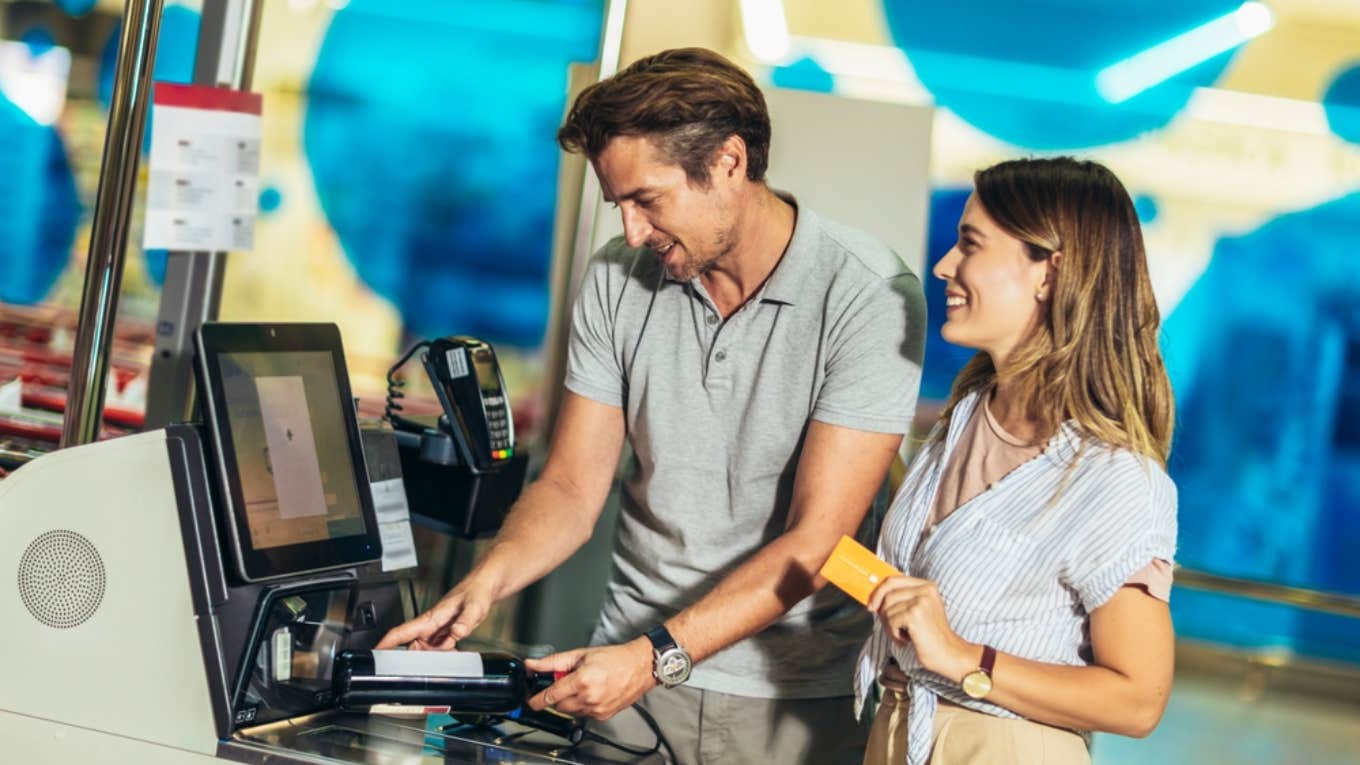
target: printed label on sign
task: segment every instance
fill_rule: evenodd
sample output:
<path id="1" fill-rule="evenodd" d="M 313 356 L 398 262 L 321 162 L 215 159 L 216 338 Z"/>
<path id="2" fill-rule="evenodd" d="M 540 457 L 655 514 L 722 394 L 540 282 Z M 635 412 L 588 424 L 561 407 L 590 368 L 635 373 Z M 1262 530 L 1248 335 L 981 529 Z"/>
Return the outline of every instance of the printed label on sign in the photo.
<path id="1" fill-rule="evenodd" d="M 414 567 L 418 564 L 406 495 L 402 477 L 381 481 L 375 481 L 370 484 L 383 552 L 381 567 L 384 572 Z"/>
<path id="2" fill-rule="evenodd" d="M 446 356 L 451 378 L 456 379 L 466 376 L 470 372 L 465 349 L 461 348 L 454 348 L 446 352 Z"/>
<path id="3" fill-rule="evenodd" d="M 143 238 L 144 247 L 186 251 L 243 251 L 251 249 L 257 212 L 262 99 L 259 94 L 209 87 L 156 83 L 149 164 L 150 168 Z"/>

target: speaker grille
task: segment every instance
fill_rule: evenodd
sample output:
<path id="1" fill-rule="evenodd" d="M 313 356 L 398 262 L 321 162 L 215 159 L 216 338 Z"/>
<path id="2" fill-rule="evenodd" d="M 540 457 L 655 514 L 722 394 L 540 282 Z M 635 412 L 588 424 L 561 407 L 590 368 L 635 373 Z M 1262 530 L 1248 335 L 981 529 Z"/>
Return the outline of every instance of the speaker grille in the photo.
<path id="1" fill-rule="evenodd" d="M 89 619 L 99 607 L 105 592 L 105 574 L 103 562 L 96 548 L 83 535 L 67 530 L 53 530 L 40 535 L 26 549 L 19 563 L 18 584 L 21 598 L 31 614 L 46 626 L 57 628 L 72 628 Z"/>

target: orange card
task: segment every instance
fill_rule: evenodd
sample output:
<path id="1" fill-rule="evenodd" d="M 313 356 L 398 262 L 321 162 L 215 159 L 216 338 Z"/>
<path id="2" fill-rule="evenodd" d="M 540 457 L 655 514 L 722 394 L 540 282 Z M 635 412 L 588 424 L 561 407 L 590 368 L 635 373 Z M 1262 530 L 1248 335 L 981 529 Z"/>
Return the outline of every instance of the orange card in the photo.
<path id="1" fill-rule="evenodd" d="M 901 575 L 899 571 L 849 536 L 843 536 L 820 571 L 820 575 L 861 603 L 867 605 L 869 597 L 880 582 L 889 577 Z"/>

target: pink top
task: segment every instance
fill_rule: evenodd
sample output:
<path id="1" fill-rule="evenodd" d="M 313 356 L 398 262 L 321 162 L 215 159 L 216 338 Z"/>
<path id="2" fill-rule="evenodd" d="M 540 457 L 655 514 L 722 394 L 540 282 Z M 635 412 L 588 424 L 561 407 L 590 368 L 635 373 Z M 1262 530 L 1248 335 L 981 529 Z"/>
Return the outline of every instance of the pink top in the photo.
<path id="1" fill-rule="evenodd" d="M 1027 443 L 1006 432 L 990 412 L 988 392 L 983 398 L 968 426 L 963 431 L 941 479 L 927 529 L 932 528 L 961 505 L 985 491 L 1015 468 L 1042 453 L 1044 443 Z M 1140 586 L 1157 599 L 1169 602 L 1173 576 L 1171 563 L 1154 557 L 1147 565 L 1130 576 L 1126 585 Z"/>

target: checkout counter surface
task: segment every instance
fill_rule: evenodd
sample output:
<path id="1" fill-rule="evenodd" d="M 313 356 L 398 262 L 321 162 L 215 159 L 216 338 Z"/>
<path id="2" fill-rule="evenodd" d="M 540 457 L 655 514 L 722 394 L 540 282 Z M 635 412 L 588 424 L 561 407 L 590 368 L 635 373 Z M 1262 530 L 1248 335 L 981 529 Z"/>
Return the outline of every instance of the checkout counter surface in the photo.
<path id="1" fill-rule="evenodd" d="M 264 725 L 238 732 L 236 741 L 222 755 L 246 762 L 260 762 L 258 755 L 286 752 L 302 761 L 392 765 L 442 765 L 446 763 L 504 763 L 508 765 L 536 765 L 542 763 L 573 763 L 584 765 L 631 762 L 663 763 L 659 754 L 640 759 L 619 753 L 617 758 L 593 750 L 569 749 L 562 740 L 515 725 L 486 728 L 462 725 L 443 715 L 426 718 L 401 718 L 339 712 L 331 712 Z"/>

